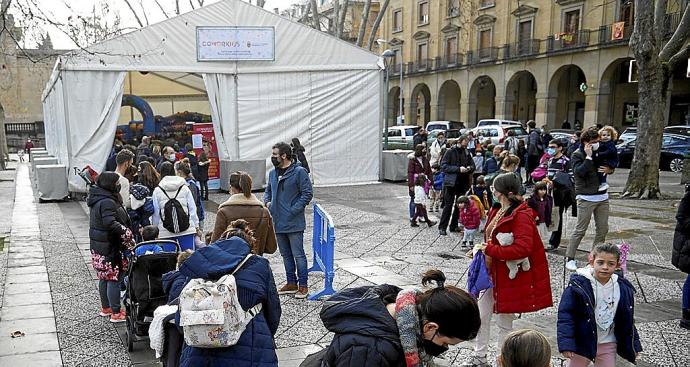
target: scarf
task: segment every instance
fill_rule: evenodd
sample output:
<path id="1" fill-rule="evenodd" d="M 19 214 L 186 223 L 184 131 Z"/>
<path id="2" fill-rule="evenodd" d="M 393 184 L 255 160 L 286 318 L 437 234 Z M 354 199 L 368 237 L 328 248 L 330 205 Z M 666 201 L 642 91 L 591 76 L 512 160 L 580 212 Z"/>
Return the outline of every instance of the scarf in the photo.
<path id="1" fill-rule="evenodd" d="M 417 289 L 401 290 L 397 295 L 395 308 L 396 312 L 396 321 L 399 331 L 401 344 L 403 348 L 407 367 L 434 367 L 433 357 L 427 355 L 418 345 L 419 336 L 422 334 L 416 305 L 416 298 L 419 293 Z"/>

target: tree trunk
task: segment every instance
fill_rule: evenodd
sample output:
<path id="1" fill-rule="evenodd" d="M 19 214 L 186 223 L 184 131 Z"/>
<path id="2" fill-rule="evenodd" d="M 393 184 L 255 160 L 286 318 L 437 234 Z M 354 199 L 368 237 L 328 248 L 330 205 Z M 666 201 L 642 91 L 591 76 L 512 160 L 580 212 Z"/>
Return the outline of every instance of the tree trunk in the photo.
<path id="1" fill-rule="evenodd" d="M 313 14 L 312 18 L 313 24 L 313 28 L 320 31 L 321 29 L 317 3 L 316 0 L 311 0 L 310 2 L 310 6 L 312 14 Z"/>
<path id="2" fill-rule="evenodd" d="M 339 37 L 340 32 L 339 27 L 339 21 L 338 23 L 340 12 L 340 0 L 335 0 L 333 3 L 333 17 L 332 15 L 333 23 L 333 32 L 332 34 L 337 37 Z"/>
<path id="3" fill-rule="evenodd" d="M 356 42 L 357 46 L 361 47 L 364 41 L 365 34 L 368 22 L 371 4 L 371 0 L 366 0 L 366 1 L 361 18 L 358 36 Z"/>
<path id="4" fill-rule="evenodd" d="M 339 19 L 339 26 L 338 24 L 339 33 L 337 36 L 338 38 L 342 38 L 342 35 L 344 28 L 346 17 L 349 6 L 349 0 L 344 0 L 342 7 L 340 10 Z"/>
<path id="5" fill-rule="evenodd" d="M 385 0 L 383 4 L 380 8 L 380 11 L 372 27 L 372 28 L 367 47 L 371 51 L 373 44 L 376 40 L 378 29 L 388 7 L 390 0 Z"/>

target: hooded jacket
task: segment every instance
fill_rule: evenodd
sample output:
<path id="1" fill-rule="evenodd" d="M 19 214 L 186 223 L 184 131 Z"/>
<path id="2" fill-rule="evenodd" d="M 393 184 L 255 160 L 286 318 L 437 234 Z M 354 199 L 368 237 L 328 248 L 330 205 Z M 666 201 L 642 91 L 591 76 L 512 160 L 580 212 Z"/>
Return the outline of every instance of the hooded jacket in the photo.
<path id="1" fill-rule="evenodd" d="M 481 220 L 481 217 L 479 209 L 475 203 L 474 200 L 470 199 L 463 209 L 459 209 L 459 220 L 463 227 L 469 230 L 475 230 L 479 228 Z"/>
<path id="2" fill-rule="evenodd" d="M 571 161 L 573 172 L 575 191 L 576 195 L 590 195 L 605 194 L 607 190 L 599 191 L 600 182 L 596 166 L 593 159 L 586 159 L 583 146 L 582 146 L 572 154 Z"/>
<path id="3" fill-rule="evenodd" d="M 277 244 L 273 221 L 269 210 L 252 194 L 248 199 L 242 194 L 234 194 L 226 201 L 219 206 L 217 213 L 215 224 L 211 238 L 211 243 L 219 239 L 222 234 L 233 221 L 239 219 L 244 219 L 249 223 L 254 233 L 256 240 L 255 246 L 252 250 L 254 254 L 261 255 L 265 253 L 273 254 L 277 249 Z"/>
<path id="4" fill-rule="evenodd" d="M 325 327 L 335 334 L 331 343 L 323 357 L 322 366 L 337 367 L 362 366 L 405 366 L 404 352 L 401 343 L 396 320 L 391 316 L 386 307 L 387 303 L 394 303 L 397 295 L 402 289 L 391 285 L 382 285 L 346 289 L 334 295 L 325 302 L 320 314 Z"/>
<path id="5" fill-rule="evenodd" d="M 408 188 L 413 191 L 415 184 L 415 176 L 420 174 L 424 174 L 427 178 L 427 179 L 431 180 L 431 169 L 429 161 L 425 156 L 421 156 L 422 160 L 421 164 L 413 152 L 408 155 L 408 166 L 407 170 L 408 182 Z"/>
<path id="6" fill-rule="evenodd" d="M 118 192 L 113 193 L 97 186 L 92 186 L 89 191 L 89 195 L 87 204 L 90 209 L 90 223 L 89 227 L 90 249 L 96 253 L 105 257 L 106 259 L 114 264 L 120 263 L 114 260 L 120 259 L 120 253 L 119 249 L 121 242 L 120 237 L 124 232 L 121 226 L 130 227 L 129 218 L 125 209 L 117 200 Z"/>
<path id="7" fill-rule="evenodd" d="M 672 258 L 672 264 L 680 270 L 686 273 L 690 273 L 690 191 L 688 189 L 679 204 L 676 218 L 676 225 L 673 239 Z"/>
<path id="8" fill-rule="evenodd" d="M 281 306 L 273 276 L 268 260 L 259 256 L 252 256 L 234 275 L 238 288 L 237 296 L 240 304 L 245 311 L 261 302 L 263 310 L 252 319 L 236 344 L 232 347 L 207 349 L 184 346 L 180 361 L 180 367 L 194 367 L 198 366 L 215 367 L 227 366 L 244 367 L 258 367 L 279 366 L 275 350 L 274 336 L 278 328 L 281 314 Z M 200 278 L 216 280 L 226 274 L 230 274 L 249 252 L 249 245 L 244 241 L 236 236 L 199 249 L 180 266 L 179 275 L 185 277 L 185 283 L 194 278 Z M 178 297 L 183 287 L 175 286 L 179 279 L 173 275 L 165 277 L 172 282 L 163 284 L 172 290 L 168 299 L 174 299 Z M 179 311 L 177 317 L 179 325 Z"/>
<path id="9" fill-rule="evenodd" d="M 196 233 L 196 228 L 199 224 L 196 205 L 192 194 L 184 178 L 177 176 L 167 176 L 162 178 L 158 186 L 153 193 L 153 197 L 154 211 L 151 223 L 159 227 L 159 239 L 170 238 Z M 173 199 L 177 192 L 180 189 L 177 199 L 185 210 L 189 215 L 190 224 L 188 229 L 179 233 L 172 233 L 163 227 L 161 213 L 169 199 Z M 163 193 L 163 189 L 167 193 L 168 197 Z"/>
<path id="10" fill-rule="evenodd" d="M 522 202 L 509 213 L 504 216 L 496 225 L 484 253 L 491 258 L 490 270 L 494 286 L 492 290 L 494 295 L 494 313 L 515 313 L 534 312 L 549 307 L 553 305 L 550 281 L 549 269 L 543 245 L 538 232 L 532 211 L 526 203 Z M 519 271 L 514 279 L 509 278 L 506 260 L 516 260 L 529 257 L 531 267 L 530 271 Z M 510 246 L 501 246 L 496 236 L 499 233 L 513 233 L 514 241 Z M 499 209 L 493 208 L 487 219 L 487 223 L 491 223 Z"/>
<path id="11" fill-rule="evenodd" d="M 590 279 L 579 272 L 572 275 L 568 286 L 562 295 L 558 310 L 557 335 L 558 348 L 560 352 L 570 351 L 587 358 L 592 361 L 596 358 L 597 346 L 597 328 L 594 308 L 596 304 L 594 292 Z M 614 334 L 616 338 L 617 350 L 618 355 L 630 362 L 635 363 L 637 353 L 642 351 L 639 335 L 634 324 L 634 296 L 635 290 L 632 284 L 622 276 L 618 276 L 617 280 L 620 291 L 620 297 L 614 319 Z"/>
<path id="12" fill-rule="evenodd" d="M 263 200 L 268 207 L 273 219 L 276 233 L 284 233 L 303 232 L 306 227 L 306 222 L 304 213 L 306 205 L 312 200 L 313 194 L 312 185 L 306 170 L 296 163 L 292 163 L 286 170 L 280 178 L 275 168 L 270 171 L 269 176 L 268 184 L 265 189 Z"/>

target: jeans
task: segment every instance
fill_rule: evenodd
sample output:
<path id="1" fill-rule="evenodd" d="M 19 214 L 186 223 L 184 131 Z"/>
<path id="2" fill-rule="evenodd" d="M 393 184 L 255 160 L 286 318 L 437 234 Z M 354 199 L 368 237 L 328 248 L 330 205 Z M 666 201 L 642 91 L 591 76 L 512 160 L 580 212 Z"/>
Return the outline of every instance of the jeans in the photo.
<path id="1" fill-rule="evenodd" d="M 208 180 L 203 180 L 205 181 L 199 181 L 200 186 L 201 196 L 203 199 L 204 200 L 208 200 Z"/>
<path id="2" fill-rule="evenodd" d="M 414 217 L 416 209 L 416 206 L 414 202 L 414 194 L 411 194 L 410 200 L 409 203 L 409 216 L 411 220 Z"/>
<path id="3" fill-rule="evenodd" d="M 554 248 L 557 248 L 560 244 L 562 235 L 563 223 L 563 214 L 565 209 L 562 205 L 558 207 L 559 217 L 559 222 L 558 227 L 556 231 L 552 232 L 551 236 L 549 240 L 549 245 Z"/>
<path id="4" fill-rule="evenodd" d="M 609 207 L 609 200 L 598 202 L 590 202 L 583 200 L 577 200 L 577 208 L 578 214 L 576 227 L 569 242 L 566 255 L 570 259 L 574 259 L 575 255 L 580 243 L 586 232 L 590 223 L 591 217 L 594 216 L 595 224 L 595 233 L 594 244 L 601 244 L 605 242 L 606 236 L 608 231 Z"/>
<path id="5" fill-rule="evenodd" d="M 120 291 L 120 282 L 114 281 L 99 280 L 99 292 L 102 308 L 111 308 L 113 313 L 119 313 L 121 308 Z"/>
<path id="6" fill-rule="evenodd" d="M 490 331 L 491 321 L 493 314 L 494 303 L 493 290 L 489 289 L 479 294 L 478 303 L 481 321 L 481 325 L 476 338 L 474 351 L 476 356 L 486 356 L 490 339 Z M 497 347 L 499 353 L 507 335 L 512 331 L 515 318 L 515 314 L 499 314 L 496 314 L 496 321 L 499 331 Z"/>
<path id="7" fill-rule="evenodd" d="M 688 276 L 685 280 L 685 284 L 683 284 L 683 309 L 685 310 L 689 310 L 690 312 L 690 274 L 688 274 Z"/>
<path id="8" fill-rule="evenodd" d="M 464 194 L 464 191 L 463 193 L 455 187 L 447 186 L 449 187 L 444 187 L 443 196 L 443 209 L 440 220 L 439 226 L 439 230 L 447 230 L 450 221 L 450 227 L 449 227 L 451 231 L 457 229 L 458 225 L 458 211 L 457 207 L 455 203 L 456 196 Z"/>
<path id="9" fill-rule="evenodd" d="M 308 276 L 307 261 L 304 249 L 303 240 L 304 232 L 293 232 L 289 233 L 276 233 L 279 250 L 283 259 L 288 284 L 297 284 L 301 287 L 307 287 L 308 283 Z"/>
<path id="10" fill-rule="evenodd" d="M 569 361 L 568 359 L 567 367 L 587 367 L 591 366 L 596 367 L 616 367 L 617 344 L 614 341 L 609 343 L 597 344 L 597 352 L 593 366 L 590 360 L 582 356 L 575 354 Z"/>

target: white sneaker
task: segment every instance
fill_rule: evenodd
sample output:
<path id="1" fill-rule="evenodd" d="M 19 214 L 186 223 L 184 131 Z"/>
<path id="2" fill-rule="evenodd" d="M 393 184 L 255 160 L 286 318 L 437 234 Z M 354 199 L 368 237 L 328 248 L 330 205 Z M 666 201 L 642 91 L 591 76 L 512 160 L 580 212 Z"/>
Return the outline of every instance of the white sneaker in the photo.
<path id="1" fill-rule="evenodd" d="M 574 260 L 569 260 L 565 265 L 566 269 L 567 269 L 570 271 L 576 271 L 577 269 L 577 265 L 576 260 L 572 259 Z"/>
<path id="2" fill-rule="evenodd" d="M 598 191 L 605 191 L 609 189 L 609 185 L 608 183 L 604 183 L 599 186 Z"/>

